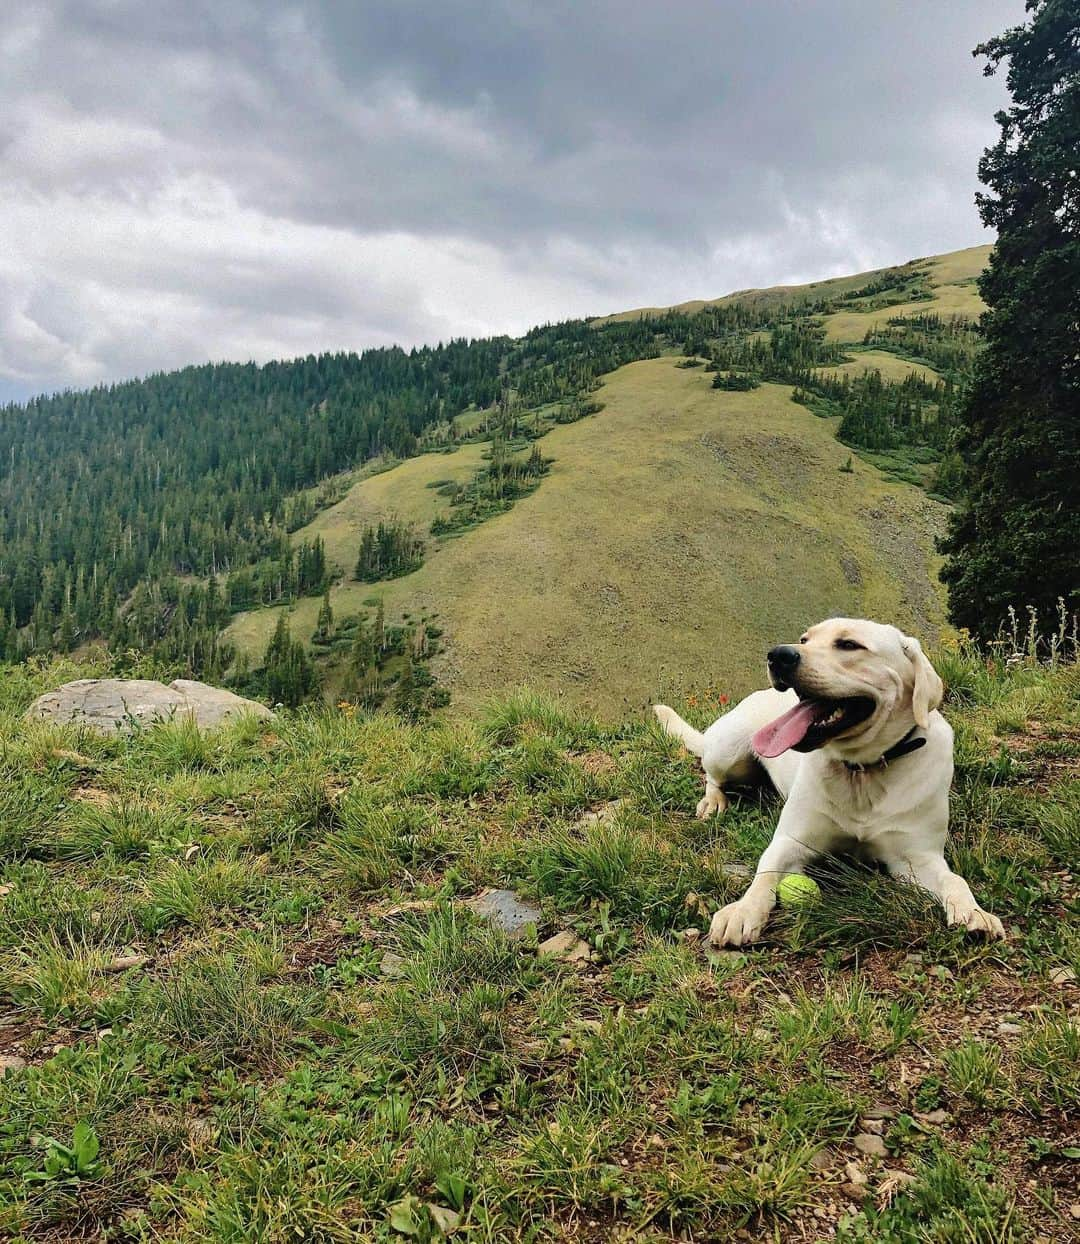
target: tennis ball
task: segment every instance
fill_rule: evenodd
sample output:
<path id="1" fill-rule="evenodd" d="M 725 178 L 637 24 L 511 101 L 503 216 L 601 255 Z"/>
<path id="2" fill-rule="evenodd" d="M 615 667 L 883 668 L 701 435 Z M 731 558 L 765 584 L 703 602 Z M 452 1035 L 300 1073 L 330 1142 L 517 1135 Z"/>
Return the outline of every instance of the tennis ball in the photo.
<path id="1" fill-rule="evenodd" d="M 789 874 L 782 878 L 777 887 L 777 895 L 781 903 L 787 907 L 795 908 L 817 900 L 820 896 L 820 890 L 818 884 L 810 877 L 800 874 Z"/>

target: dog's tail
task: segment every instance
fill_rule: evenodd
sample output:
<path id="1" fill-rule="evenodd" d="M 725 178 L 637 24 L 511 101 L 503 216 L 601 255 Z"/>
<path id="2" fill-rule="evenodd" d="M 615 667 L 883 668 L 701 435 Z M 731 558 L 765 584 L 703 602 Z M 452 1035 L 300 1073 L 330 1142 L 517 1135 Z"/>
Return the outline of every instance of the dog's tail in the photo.
<path id="1" fill-rule="evenodd" d="M 653 711 L 665 732 L 681 740 L 684 746 L 693 754 L 699 757 L 703 756 L 704 746 L 704 735 L 686 722 L 672 709 L 665 705 L 653 705 Z"/>

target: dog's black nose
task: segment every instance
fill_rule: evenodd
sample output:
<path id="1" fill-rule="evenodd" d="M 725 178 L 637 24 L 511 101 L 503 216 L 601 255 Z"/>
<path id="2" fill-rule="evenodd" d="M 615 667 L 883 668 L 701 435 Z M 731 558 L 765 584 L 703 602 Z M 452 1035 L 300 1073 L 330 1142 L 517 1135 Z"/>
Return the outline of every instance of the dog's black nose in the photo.
<path id="1" fill-rule="evenodd" d="M 791 645 L 779 645 L 770 650 L 767 655 L 767 661 L 770 671 L 780 675 L 790 675 L 800 662 L 800 654 L 797 648 Z"/>

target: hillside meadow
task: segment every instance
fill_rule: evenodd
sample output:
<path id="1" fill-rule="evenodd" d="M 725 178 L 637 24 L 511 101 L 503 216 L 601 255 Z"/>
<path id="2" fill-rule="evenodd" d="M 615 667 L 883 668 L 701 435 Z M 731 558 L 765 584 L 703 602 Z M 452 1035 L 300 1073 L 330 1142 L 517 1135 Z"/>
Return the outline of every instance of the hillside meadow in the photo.
<path id="1" fill-rule="evenodd" d="M 601 410 L 572 424 L 551 426 L 536 443 L 552 464 L 535 491 L 498 516 L 448 536 L 428 537 L 432 521 L 447 513 L 445 490 L 466 484 L 491 456 L 479 415 L 461 416 L 457 432 L 474 438 L 447 452 L 425 453 L 356 482 L 341 499 L 291 536 L 296 547 L 320 538 L 336 580 L 329 595 L 336 617 L 368 616 L 381 598 L 388 620 L 433 619 L 444 634 L 430 668 L 458 706 L 468 710 L 499 689 L 526 683 L 585 710 L 617 715 L 705 683 L 727 694 L 744 694 L 759 683 L 763 651 L 821 617 L 843 614 L 889 619 L 936 643 L 945 622 L 934 544 L 944 527 L 946 508 L 923 488 L 934 476 L 929 457 L 851 451 L 837 441 L 839 418 L 822 418 L 793 399 L 792 385 L 768 383 L 745 393 L 715 390 L 711 375 L 670 350 L 610 372 L 591 396 Z M 709 305 L 790 306 L 820 298 L 853 300 L 821 318 L 826 340 L 841 342 L 850 361 L 819 369 L 821 375 L 858 377 L 873 371 L 895 384 L 912 374 L 931 384 L 942 377 L 928 362 L 862 343 L 865 335 L 898 316 L 977 316 L 982 307 L 973 283 L 990 250 L 978 247 L 905 265 L 804 286 L 741 292 L 720 300 L 629 312 L 597 325 L 673 310 L 693 315 Z M 426 563 L 409 575 L 372 585 L 352 579 L 361 530 L 388 518 L 404 522 L 427 539 Z M 295 635 L 304 640 L 315 630 L 320 600 L 311 596 L 236 616 L 224 635 L 250 663 L 258 665 L 283 608 Z M 910 303 L 862 292 L 901 278 L 921 296 Z M 340 675 L 328 674 L 331 696 Z"/>
<path id="2" fill-rule="evenodd" d="M 837 861 L 822 868 L 820 903 L 778 915 L 754 950 L 707 955 L 700 941 L 714 907 L 739 893 L 776 819 L 774 800 L 748 792 L 721 822 L 692 819 L 700 779 L 691 760 L 640 715 L 609 726 L 528 692 L 490 702 L 469 718 L 410 727 L 390 715 L 312 708 L 206 735 L 170 724 L 115 739 L 20 718 L 39 690 L 92 668 L 37 664 L 8 671 L 0 685 L 0 997 L 5 1011 L 0 1086 L 0 1235 L 7 1239 L 148 1241 L 559 1240 L 816 1240 L 1007 1244 L 1073 1238 L 1080 1197 L 1074 1113 L 1080 1088 L 1078 861 L 1080 857 L 1080 673 L 953 648 L 938 655 L 958 743 L 951 854 L 981 900 L 1004 919 L 1010 940 L 988 945 L 946 930 L 934 904 L 917 891 Z M 509 888 L 539 908 L 538 928 L 513 941 L 465 905 L 487 887 Z M 710 713 L 705 686 L 680 708 L 700 722 Z"/>
<path id="3" fill-rule="evenodd" d="M 719 393 L 700 369 L 681 369 L 671 355 L 627 365 L 608 377 L 595 396 L 604 406 L 598 414 L 548 432 L 539 443 L 554 463 L 538 489 L 507 512 L 433 548 L 420 571 L 382 584 L 357 583 L 350 578 L 359 522 L 385 512 L 425 518 L 434 495 L 429 482 L 459 474 L 477 460 L 477 447 L 415 459 L 360 484 L 295 538 L 320 536 L 345 577 L 331 592 L 332 607 L 342 616 L 381 596 L 388 616 L 432 614 L 447 631 L 448 654 L 433 665 L 459 704 L 471 707 L 502 686 L 527 683 L 608 715 L 703 683 L 741 694 L 757 684 L 767 640 L 793 636 L 810 620 L 837 613 L 889 617 L 933 640 L 941 629 L 943 612 L 934 577 L 933 543 L 945 508 L 917 488 L 887 481 L 875 468 L 855 458 L 851 472 L 840 471 L 852 454 L 836 441 L 833 426 L 790 401 L 790 387 L 767 384 L 751 393 Z M 261 610 L 236 618 L 227 635 L 257 659 L 274 629 L 276 610 Z M 290 609 L 292 628 L 303 637 L 314 628 L 320 601 L 308 597 Z"/>

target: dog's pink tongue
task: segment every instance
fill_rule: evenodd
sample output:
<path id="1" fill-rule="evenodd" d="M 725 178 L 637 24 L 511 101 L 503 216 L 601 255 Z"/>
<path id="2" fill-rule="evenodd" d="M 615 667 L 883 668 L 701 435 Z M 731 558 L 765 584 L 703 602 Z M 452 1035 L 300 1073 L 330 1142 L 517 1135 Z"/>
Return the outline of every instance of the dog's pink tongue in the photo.
<path id="1" fill-rule="evenodd" d="M 751 741 L 754 750 L 760 757 L 775 758 L 800 742 L 814 723 L 825 712 L 825 706 L 811 701 L 801 701 L 775 720 L 757 731 Z"/>

